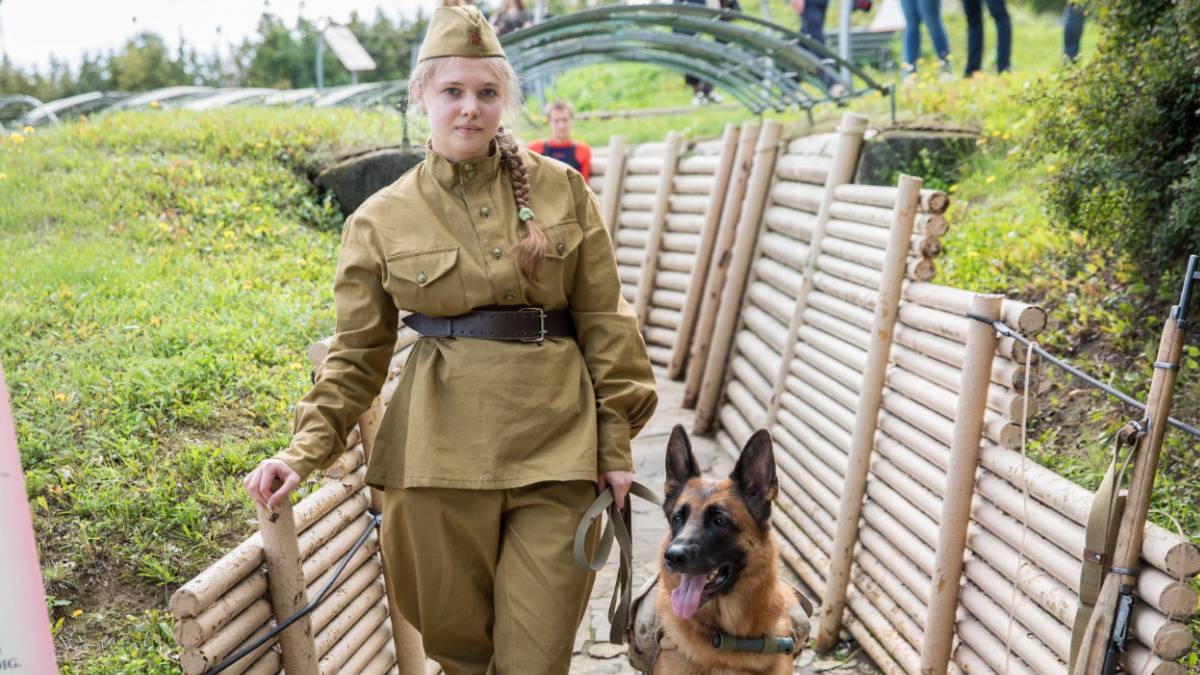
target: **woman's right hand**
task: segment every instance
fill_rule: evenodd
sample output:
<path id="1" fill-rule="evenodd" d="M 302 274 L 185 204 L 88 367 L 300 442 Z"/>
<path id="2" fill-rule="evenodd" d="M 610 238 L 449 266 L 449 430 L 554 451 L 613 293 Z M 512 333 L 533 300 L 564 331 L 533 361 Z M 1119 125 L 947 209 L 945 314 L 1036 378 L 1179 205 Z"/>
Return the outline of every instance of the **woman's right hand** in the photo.
<path id="1" fill-rule="evenodd" d="M 269 458 L 262 461 L 243 481 L 248 495 L 258 505 L 271 511 L 275 511 L 299 484 L 301 480 L 300 475 L 282 460 Z M 278 489 L 271 491 L 277 480 L 282 483 Z"/>

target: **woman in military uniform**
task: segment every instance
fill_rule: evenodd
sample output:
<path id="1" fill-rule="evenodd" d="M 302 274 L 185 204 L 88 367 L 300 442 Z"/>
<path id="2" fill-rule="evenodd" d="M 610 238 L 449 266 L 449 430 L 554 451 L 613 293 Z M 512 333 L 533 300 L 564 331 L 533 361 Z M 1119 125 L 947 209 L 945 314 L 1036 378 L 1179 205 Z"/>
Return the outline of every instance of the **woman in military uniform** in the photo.
<path id="1" fill-rule="evenodd" d="M 652 372 L 635 316 L 621 296 L 613 248 L 594 197 L 578 172 L 553 160 L 520 149 L 500 122 L 520 110 L 519 84 L 491 27 L 474 6 L 436 9 L 410 81 L 410 99 L 428 119 L 431 138 L 423 162 L 363 204 L 345 223 L 334 286 L 336 333 L 319 380 L 298 404 L 291 445 L 246 476 L 247 491 L 258 503 L 276 507 L 309 473 L 342 453 L 348 432 L 382 387 L 393 350 L 400 315 L 423 336 L 412 349 L 375 441 L 366 482 L 385 491 L 381 544 L 391 577 L 390 599 L 421 633 L 426 652 L 449 673 L 567 673 L 577 626 L 585 610 L 593 578 L 573 564 L 572 533 L 599 490 L 611 485 L 620 504 L 632 480 L 630 441 L 651 417 L 657 401 Z"/>

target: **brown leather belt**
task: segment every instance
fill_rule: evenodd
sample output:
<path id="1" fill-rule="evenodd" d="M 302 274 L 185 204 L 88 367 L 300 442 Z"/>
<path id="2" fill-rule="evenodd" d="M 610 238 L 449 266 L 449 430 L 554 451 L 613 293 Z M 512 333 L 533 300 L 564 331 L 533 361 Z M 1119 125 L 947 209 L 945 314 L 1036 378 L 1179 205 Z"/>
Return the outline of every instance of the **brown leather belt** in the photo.
<path id="1" fill-rule="evenodd" d="M 525 307 L 512 310 L 493 311 L 479 310 L 452 317 L 433 317 L 418 313 L 410 314 L 403 319 L 404 324 L 418 332 L 423 337 L 450 337 L 497 340 L 517 340 L 534 343 L 542 342 L 545 338 L 574 337 L 574 323 L 569 310 L 557 310 L 548 312 L 536 307 Z"/>

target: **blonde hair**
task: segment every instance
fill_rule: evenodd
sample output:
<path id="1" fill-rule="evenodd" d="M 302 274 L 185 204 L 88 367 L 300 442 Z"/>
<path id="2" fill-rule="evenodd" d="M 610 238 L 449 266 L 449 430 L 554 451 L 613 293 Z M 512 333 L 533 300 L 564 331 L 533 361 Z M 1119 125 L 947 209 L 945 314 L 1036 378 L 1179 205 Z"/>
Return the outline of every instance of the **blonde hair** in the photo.
<path id="1" fill-rule="evenodd" d="M 494 138 L 501 156 L 501 164 L 509 177 L 518 213 L 533 213 L 530 204 L 530 189 L 527 170 L 518 145 L 510 130 L 501 125 Z M 549 252 L 549 239 L 542 225 L 531 217 L 524 221 L 526 234 L 510 251 L 524 275 L 532 281 L 536 281 L 543 260 Z M 518 77 L 508 60 L 502 57 L 481 57 L 482 62 L 493 71 L 499 81 L 504 107 L 504 118 L 512 123 L 520 120 L 522 115 L 520 86 Z M 408 87 L 410 113 L 425 114 L 423 96 L 426 88 L 449 59 L 470 57 L 438 57 L 420 62 L 410 75 Z"/>

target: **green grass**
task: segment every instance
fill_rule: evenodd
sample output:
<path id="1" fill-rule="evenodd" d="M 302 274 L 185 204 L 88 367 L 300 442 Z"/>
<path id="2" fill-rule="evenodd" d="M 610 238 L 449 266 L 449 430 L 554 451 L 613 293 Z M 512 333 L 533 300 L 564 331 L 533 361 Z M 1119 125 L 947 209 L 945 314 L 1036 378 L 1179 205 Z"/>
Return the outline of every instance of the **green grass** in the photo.
<path id="1" fill-rule="evenodd" d="M 252 510 L 241 489 L 239 476 L 289 440 L 291 406 L 310 386 L 304 348 L 332 330 L 331 283 L 341 217 L 335 204 L 319 199 L 303 172 L 313 163 L 340 150 L 391 142 L 399 135 L 397 119 L 349 112 L 239 110 L 200 115 L 181 112 L 127 114 L 6 138 L 0 149 L 0 304 L 0 356 L 14 403 L 18 436 L 60 654 L 66 671 L 139 672 L 163 666 L 162 615 L 142 611 L 163 606 L 167 594 L 251 531 Z M 154 667 L 137 664 L 151 643 Z"/>

